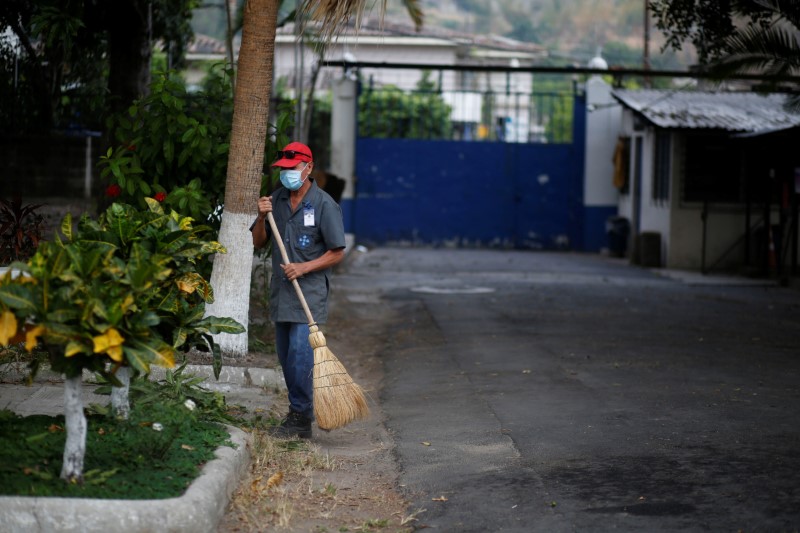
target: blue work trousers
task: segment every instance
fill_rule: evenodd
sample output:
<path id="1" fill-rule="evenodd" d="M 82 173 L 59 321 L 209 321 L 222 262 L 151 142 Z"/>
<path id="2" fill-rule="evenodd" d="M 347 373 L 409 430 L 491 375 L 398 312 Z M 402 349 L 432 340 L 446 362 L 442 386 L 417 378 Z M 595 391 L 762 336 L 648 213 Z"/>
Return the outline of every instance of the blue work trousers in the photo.
<path id="1" fill-rule="evenodd" d="M 313 350 L 308 342 L 309 328 L 306 323 L 276 322 L 276 350 L 283 372 L 288 391 L 288 397 L 291 411 L 301 414 L 313 420 L 313 369 L 314 361 Z"/>

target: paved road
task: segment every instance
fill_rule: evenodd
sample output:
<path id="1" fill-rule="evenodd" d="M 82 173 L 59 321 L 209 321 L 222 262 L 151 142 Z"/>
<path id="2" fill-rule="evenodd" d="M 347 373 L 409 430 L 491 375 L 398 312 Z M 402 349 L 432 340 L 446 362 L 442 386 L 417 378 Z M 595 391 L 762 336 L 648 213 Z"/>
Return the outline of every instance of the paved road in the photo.
<path id="1" fill-rule="evenodd" d="M 696 285 L 633 267 L 623 261 L 588 255 L 497 251 L 378 249 L 353 255 L 347 268 L 334 279 L 349 293 L 380 300 L 397 311 L 398 320 L 381 355 L 387 372 L 381 399 L 412 510 L 422 509 L 418 523 L 442 531 L 797 531 L 800 526 L 800 290 L 726 284 Z"/>

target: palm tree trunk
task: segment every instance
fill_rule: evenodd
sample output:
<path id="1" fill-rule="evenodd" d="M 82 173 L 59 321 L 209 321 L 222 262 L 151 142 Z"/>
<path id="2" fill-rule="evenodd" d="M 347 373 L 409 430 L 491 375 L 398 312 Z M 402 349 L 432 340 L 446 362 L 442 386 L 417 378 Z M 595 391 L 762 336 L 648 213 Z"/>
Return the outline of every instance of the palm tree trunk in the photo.
<path id="1" fill-rule="evenodd" d="M 82 384 L 82 374 L 78 372 L 77 376 L 66 378 L 64 386 L 65 394 L 65 423 L 67 436 L 63 456 L 63 462 L 60 477 L 68 482 L 76 482 L 81 483 L 83 479 L 83 468 L 86 445 L 87 422 L 84 414 L 81 394 Z"/>
<path id="2" fill-rule="evenodd" d="M 207 315 L 232 317 L 248 328 L 249 298 L 253 256 L 251 235 L 248 229 L 256 214 L 256 204 L 260 189 L 265 143 L 267 132 L 273 70 L 274 46 L 279 0 L 249 0 L 245 6 L 242 41 L 239 53 L 237 79 L 234 100 L 234 111 L 227 172 L 224 209 L 218 241 L 228 249 L 228 254 L 219 254 L 215 257 L 211 278 L 215 301 L 207 307 Z M 239 335 L 220 334 L 214 337 L 226 357 L 244 357 L 247 353 L 247 332 Z"/>

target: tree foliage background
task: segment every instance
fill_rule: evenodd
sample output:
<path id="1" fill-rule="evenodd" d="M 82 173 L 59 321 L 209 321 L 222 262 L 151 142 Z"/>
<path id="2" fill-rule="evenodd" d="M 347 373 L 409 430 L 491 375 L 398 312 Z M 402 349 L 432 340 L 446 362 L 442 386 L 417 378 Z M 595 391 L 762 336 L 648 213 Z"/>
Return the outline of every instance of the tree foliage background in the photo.
<path id="1" fill-rule="evenodd" d="M 192 9 L 199 3 L 195 0 L 3 0 L 0 4 L 0 108 L 0 119 L 6 126 L 4 134 L 20 134 L 78 127 L 100 130 L 108 113 L 123 110 L 146 91 L 150 80 L 150 64 L 152 45 L 161 42 L 171 55 L 172 65 L 179 65 L 185 48 L 193 34 L 190 24 Z"/>
<path id="2" fill-rule="evenodd" d="M 788 109 L 800 112 L 800 84 L 796 80 L 800 73 L 800 2 L 792 0 L 650 0 L 658 26 L 667 36 L 667 45 L 678 50 L 688 42 L 693 43 L 698 50 L 700 62 L 722 78 L 737 74 L 762 74 L 765 78 L 757 88 L 767 90 L 779 90 L 789 93 L 786 104 Z"/>

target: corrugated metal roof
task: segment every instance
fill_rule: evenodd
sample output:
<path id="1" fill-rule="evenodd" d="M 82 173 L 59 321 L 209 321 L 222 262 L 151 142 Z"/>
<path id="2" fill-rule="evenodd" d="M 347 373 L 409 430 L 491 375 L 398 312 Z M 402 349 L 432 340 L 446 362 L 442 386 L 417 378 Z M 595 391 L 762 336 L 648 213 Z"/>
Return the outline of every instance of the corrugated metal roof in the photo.
<path id="1" fill-rule="evenodd" d="M 800 125 L 800 113 L 789 113 L 783 107 L 787 95 L 776 93 L 766 95 L 749 92 L 713 92 L 658 90 L 615 90 L 611 93 L 625 106 L 640 113 L 656 126 L 674 129 L 714 129 L 735 132 L 761 132 L 782 130 Z"/>

